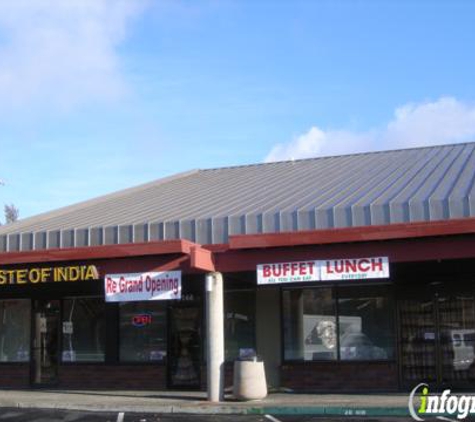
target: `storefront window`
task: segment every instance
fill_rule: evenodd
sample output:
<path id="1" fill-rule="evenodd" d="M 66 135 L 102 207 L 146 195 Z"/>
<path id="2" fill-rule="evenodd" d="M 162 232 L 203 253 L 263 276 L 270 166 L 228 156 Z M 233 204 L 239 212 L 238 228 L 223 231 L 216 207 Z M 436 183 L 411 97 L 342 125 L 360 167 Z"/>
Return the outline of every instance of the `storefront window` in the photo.
<path id="1" fill-rule="evenodd" d="M 25 362 L 29 361 L 31 314 L 31 307 L 30 300 L 0 300 L 0 362 Z"/>
<path id="2" fill-rule="evenodd" d="M 336 318 L 334 292 L 332 288 L 319 288 L 317 289 L 306 289 L 286 290 L 283 297 L 284 315 L 284 325 L 285 359 L 290 360 L 332 360 L 337 358 Z"/>
<path id="3" fill-rule="evenodd" d="M 240 358 L 252 357 L 256 355 L 255 342 L 255 290 L 244 290 L 240 291 L 229 291 L 225 292 L 224 300 L 225 318 L 225 356 L 228 361 Z"/>
<path id="4" fill-rule="evenodd" d="M 344 287 L 339 289 L 338 295 L 340 354 L 342 360 L 384 360 L 393 358 L 394 348 L 394 328 L 391 303 L 387 293 L 387 287 L 381 286 L 367 286 L 363 287 Z"/>
<path id="5" fill-rule="evenodd" d="M 104 361 L 105 353 L 105 304 L 103 299 L 95 298 L 76 298 L 63 300 L 63 320 L 62 327 L 63 339 L 62 362 L 97 362 Z"/>
<path id="6" fill-rule="evenodd" d="M 167 350 L 167 323 L 166 302 L 129 302 L 120 304 L 120 360 L 124 362 L 148 362 L 161 361 L 166 358 Z"/>
<path id="7" fill-rule="evenodd" d="M 338 349 L 340 360 L 385 360 L 394 358 L 394 342 L 393 311 L 387 287 L 379 286 L 362 286 L 357 288 L 349 287 L 328 287 L 285 290 L 283 294 L 284 338 L 284 356 L 286 360 L 334 360 L 338 358 Z"/>

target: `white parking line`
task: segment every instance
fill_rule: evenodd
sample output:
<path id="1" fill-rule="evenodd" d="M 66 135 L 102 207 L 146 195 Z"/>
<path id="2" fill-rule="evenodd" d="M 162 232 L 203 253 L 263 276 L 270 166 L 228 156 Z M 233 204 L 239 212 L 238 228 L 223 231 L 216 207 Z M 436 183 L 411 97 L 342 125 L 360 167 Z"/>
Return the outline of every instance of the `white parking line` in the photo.
<path id="1" fill-rule="evenodd" d="M 266 418 L 271 421 L 274 422 L 281 422 L 280 420 L 270 415 L 264 415 L 265 417 Z"/>
<path id="2" fill-rule="evenodd" d="M 117 418 L 117 422 L 123 422 L 124 420 L 124 414 L 125 416 L 124 412 L 120 412 L 122 413 L 119 413 Z"/>

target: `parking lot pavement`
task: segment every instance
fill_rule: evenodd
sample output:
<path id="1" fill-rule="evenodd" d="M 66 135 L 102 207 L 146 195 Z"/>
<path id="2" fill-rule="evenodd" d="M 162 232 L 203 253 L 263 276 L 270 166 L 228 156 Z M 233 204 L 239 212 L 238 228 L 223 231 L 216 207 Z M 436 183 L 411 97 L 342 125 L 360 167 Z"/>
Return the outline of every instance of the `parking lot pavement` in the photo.
<path id="1" fill-rule="evenodd" d="M 169 414 L 165 415 L 159 414 L 122 413 L 100 412 L 69 411 L 55 410 L 23 409 L 0 409 L 0 422 L 242 422 L 335 422 L 339 421 L 356 422 L 403 422 L 412 420 L 405 418 L 359 418 L 345 417 L 335 418 L 308 416 L 303 415 L 291 416 L 253 415 L 189 415 Z"/>

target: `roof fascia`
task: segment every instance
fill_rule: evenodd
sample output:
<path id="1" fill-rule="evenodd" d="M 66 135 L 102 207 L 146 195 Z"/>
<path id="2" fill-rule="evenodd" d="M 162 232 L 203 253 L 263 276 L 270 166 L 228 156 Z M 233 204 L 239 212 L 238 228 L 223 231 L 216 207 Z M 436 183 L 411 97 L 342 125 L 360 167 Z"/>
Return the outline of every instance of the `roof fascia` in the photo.
<path id="1" fill-rule="evenodd" d="M 9 252 L 0 254 L 0 264 L 16 264 L 67 261 L 77 261 L 99 259 L 128 258 L 141 256 L 179 254 L 190 255 L 193 247 L 200 247 L 190 241 L 182 240 L 169 240 L 167 241 L 162 241 L 139 243 L 105 245 L 88 247 L 56 249 L 50 249 L 22 252 Z"/>
<path id="2" fill-rule="evenodd" d="M 234 235 L 229 237 L 229 248 L 233 250 L 281 247 L 356 242 L 381 241 L 386 240 L 420 238 L 427 237 L 471 234 L 475 234 L 475 218 L 469 218 L 412 223 L 406 223 L 375 226 L 368 226 L 292 232 L 246 235 Z"/>

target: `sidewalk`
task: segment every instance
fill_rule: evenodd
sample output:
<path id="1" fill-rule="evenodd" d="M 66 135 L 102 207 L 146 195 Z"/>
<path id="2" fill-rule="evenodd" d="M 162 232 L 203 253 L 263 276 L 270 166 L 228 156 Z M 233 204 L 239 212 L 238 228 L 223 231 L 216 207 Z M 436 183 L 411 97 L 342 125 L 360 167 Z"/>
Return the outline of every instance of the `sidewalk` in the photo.
<path id="1" fill-rule="evenodd" d="M 271 394 L 263 401 L 243 402 L 234 401 L 231 396 L 227 397 L 225 402 L 217 404 L 206 402 L 206 393 L 202 392 L 138 391 L 100 391 L 58 390 L 0 390 L 0 407 L 11 408 L 36 408 L 120 412 L 163 413 L 202 414 L 260 414 L 283 415 L 323 415 L 346 416 L 408 416 L 408 394 L 366 394 L 362 395 L 338 394 L 301 394 L 279 393 Z"/>

